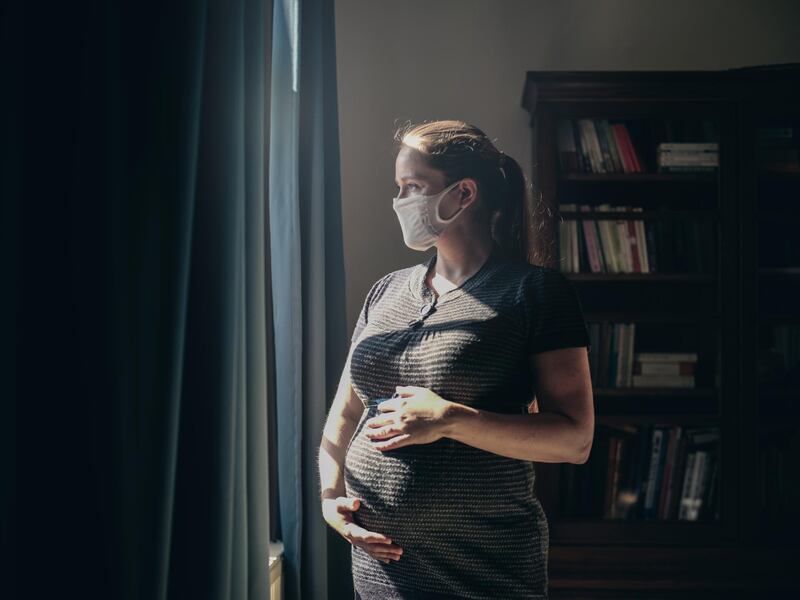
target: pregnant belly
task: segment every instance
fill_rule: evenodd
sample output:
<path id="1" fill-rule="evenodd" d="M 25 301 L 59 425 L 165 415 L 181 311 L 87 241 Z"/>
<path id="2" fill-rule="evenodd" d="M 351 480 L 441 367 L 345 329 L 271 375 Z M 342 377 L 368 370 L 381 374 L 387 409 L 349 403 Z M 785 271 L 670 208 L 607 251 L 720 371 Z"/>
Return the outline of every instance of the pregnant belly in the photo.
<path id="1" fill-rule="evenodd" d="M 371 407 L 362 416 L 346 454 L 344 468 L 344 482 L 347 496 L 361 498 L 360 506 L 353 514 L 354 521 L 368 530 L 386 535 L 400 542 L 407 533 L 419 527 L 425 518 L 441 499 L 436 490 L 450 440 L 443 438 L 431 444 L 414 444 L 390 450 L 379 450 L 374 447 L 374 442 L 364 435 L 371 429 L 365 425 L 366 421 L 377 414 L 377 407 Z"/>
<path id="2" fill-rule="evenodd" d="M 533 493 L 534 472 L 531 463 L 494 454 L 448 438 L 442 438 L 431 444 L 414 444 L 384 451 L 374 449 L 374 442 L 364 435 L 371 429 L 364 423 L 378 412 L 376 407 L 372 407 L 362 415 L 345 457 L 344 476 L 346 496 L 361 498 L 360 508 L 352 513 L 355 522 L 368 530 L 386 535 L 401 542 L 413 539 L 421 527 L 451 534 L 456 529 L 466 531 L 479 525 L 487 526 L 497 531 L 518 528 L 520 523 L 540 522 L 545 518 L 540 504 Z"/>

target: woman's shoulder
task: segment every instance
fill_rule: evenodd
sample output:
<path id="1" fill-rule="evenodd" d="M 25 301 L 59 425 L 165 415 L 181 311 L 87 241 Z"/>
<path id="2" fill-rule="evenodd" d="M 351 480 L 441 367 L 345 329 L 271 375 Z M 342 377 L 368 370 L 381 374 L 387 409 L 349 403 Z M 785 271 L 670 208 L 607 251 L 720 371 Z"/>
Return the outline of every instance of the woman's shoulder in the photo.
<path id="1" fill-rule="evenodd" d="M 400 282 L 405 282 L 411 276 L 419 265 L 414 265 L 405 267 L 390 271 L 381 276 L 378 280 L 373 283 L 373 286 L 384 286 Z"/>
<path id="2" fill-rule="evenodd" d="M 412 265 L 387 272 L 372 283 L 366 297 L 366 302 L 373 303 L 383 296 L 390 292 L 399 290 L 401 286 L 406 285 L 409 277 L 411 277 L 418 265 Z"/>
<path id="3" fill-rule="evenodd" d="M 560 282 L 567 279 L 564 274 L 558 268 L 545 266 L 522 261 L 507 262 L 503 265 L 501 278 L 508 283 L 516 281 L 522 286 L 537 286 L 546 285 L 554 281 Z"/>
<path id="4" fill-rule="evenodd" d="M 527 303 L 534 302 L 538 303 L 555 301 L 574 292 L 571 280 L 558 268 L 521 261 L 505 264 L 497 284 L 508 289 L 514 289 L 517 302 Z"/>

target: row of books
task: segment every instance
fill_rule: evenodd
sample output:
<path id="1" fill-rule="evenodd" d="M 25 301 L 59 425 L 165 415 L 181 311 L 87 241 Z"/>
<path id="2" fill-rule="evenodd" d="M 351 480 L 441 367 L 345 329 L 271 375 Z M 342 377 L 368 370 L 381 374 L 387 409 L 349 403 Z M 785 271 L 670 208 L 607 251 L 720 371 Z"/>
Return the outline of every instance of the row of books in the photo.
<path id="1" fill-rule="evenodd" d="M 695 378 L 698 356 L 697 352 L 634 352 L 636 323 L 590 322 L 588 326 L 590 338 L 589 360 L 592 379 L 596 387 L 607 388 L 695 388 L 696 384 Z"/>
<path id="2" fill-rule="evenodd" d="M 652 120 L 632 119 L 581 118 L 559 120 L 556 125 L 556 139 L 561 170 L 565 173 L 640 173 L 652 171 L 657 162 L 651 151 L 660 144 L 717 143 L 719 134 L 716 124 L 708 120 Z M 669 169 L 680 169 L 681 165 L 668 165 Z"/>
<path id="3" fill-rule="evenodd" d="M 623 273 L 686 272 L 714 272 L 715 245 L 713 231 L 707 222 L 685 219 L 644 220 L 640 219 L 601 219 L 581 218 L 579 213 L 559 222 L 558 239 L 559 267 L 562 272 Z M 616 206 L 606 203 L 593 206 L 587 204 L 563 203 L 558 206 L 561 212 L 643 212 L 642 207 L 630 206 Z"/>
<path id="4" fill-rule="evenodd" d="M 562 509 L 565 516 L 602 518 L 624 520 L 685 520 L 690 521 L 718 519 L 719 431 L 717 427 L 688 427 L 645 424 L 644 425 L 598 426 L 589 461 L 583 465 L 563 465 L 561 484 Z"/>
<path id="5" fill-rule="evenodd" d="M 637 152 L 625 123 L 612 123 L 607 119 L 586 119 L 562 120 L 557 123 L 557 140 L 562 169 L 565 172 L 603 173 L 638 173 L 645 172 L 644 165 Z"/>
<path id="6" fill-rule="evenodd" d="M 791 324 L 776 324 L 769 327 L 761 328 L 760 349 L 758 361 L 758 376 L 761 383 L 777 385 L 795 385 L 800 384 L 800 326 Z"/>

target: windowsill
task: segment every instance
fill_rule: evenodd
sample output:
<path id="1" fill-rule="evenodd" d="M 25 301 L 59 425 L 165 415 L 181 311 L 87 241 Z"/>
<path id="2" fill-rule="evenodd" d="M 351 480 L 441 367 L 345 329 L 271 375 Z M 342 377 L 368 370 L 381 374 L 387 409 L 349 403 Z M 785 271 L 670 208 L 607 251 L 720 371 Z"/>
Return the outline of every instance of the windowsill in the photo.
<path id="1" fill-rule="evenodd" d="M 278 565 L 282 559 L 284 547 L 282 542 L 269 542 L 269 565 L 270 573 L 274 567 Z"/>

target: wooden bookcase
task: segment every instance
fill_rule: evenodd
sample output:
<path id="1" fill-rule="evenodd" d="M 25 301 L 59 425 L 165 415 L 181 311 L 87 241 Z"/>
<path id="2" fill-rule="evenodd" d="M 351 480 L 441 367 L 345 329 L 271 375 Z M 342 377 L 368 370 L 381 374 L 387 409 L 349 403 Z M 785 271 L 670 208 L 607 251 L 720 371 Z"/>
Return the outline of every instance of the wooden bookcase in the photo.
<path id="1" fill-rule="evenodd" d="M 703 268 L 664 270 L 646 273 L 564 272 L 576 285 L 588 324 L 596 330 L 603 323 L 636 323 L 634 351 L 697 352 L 695 388 L 594 387 L 597 429 L 646 427 L 716 428 L 720 439 L 712 448 L 719 467 L 714 481 L 715 507 L 698 520 L 633 516 L 610 518 L 608 514 L 574 514 L 568 497 L 577 492 L 566 485 L 568 469 L 603 472 L 605 446 L 583 466 L 537 463 L 537 489 L 550 523 L 550 587 L 553 598 L 704 597 L 735 597 L 765 590 L 800 590 L 790 566 L 792 545 L 797 550 L 800 508 L 787 502 L 797 488 L 787 473 L 800 470 L 791 457 L 800 436 L 800 385 L 779 370 L 778 385 L 764 382 L 763 372 L 770 364 L 775 382 L 774 325 L 800 325 L 800 235 L 800 173 L 764 172 L 759 153 L 765 135 L 790 126 L 800 136 L 799 70 L 789 65 L 778 69 L 678 72 L 528 72 L 521 105 L 531 113 L 534 201 L 528 213 L 532 247 L 538 263 L 566 270 L 559 254 L 560 222 L 587 220 L 639 220 L 672 233 L 681 223 L 696 223 L 701 247 L 688 246 L 687 255 L 704 253 Z M 719 166 L 711 172 L 659 172 L 655 165 L 655 147 L 640 148 L 645 173 L 569 172 L 561 162 L 558 142 L 559 122 L 598 119 L 632 123 L 687 122 L 711 124 L 719 150 Z M 642 212 L 559 211 L 563 204 L 596 205 L 638 205 Z M 764 489 L 785 498 L 764 506 Z M 774 475 L 776 461 L 786 472 L 780 488 Z M 657 136 L 633 140 L 656 143 Z"/>

